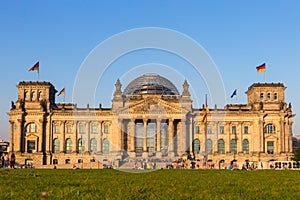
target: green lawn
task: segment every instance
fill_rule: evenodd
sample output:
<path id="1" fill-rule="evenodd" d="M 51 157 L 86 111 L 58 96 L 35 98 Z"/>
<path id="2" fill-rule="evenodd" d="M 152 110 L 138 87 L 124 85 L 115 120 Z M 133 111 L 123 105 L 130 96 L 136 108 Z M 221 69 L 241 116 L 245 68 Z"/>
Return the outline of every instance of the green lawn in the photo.
<path id="1" fill-rule="evenodd" d="M 300 171 L 274 171 L 270 170 L 252 171 L 205 170 L 159 170 L 147 173 L 131 173 L 114 170 L 101 170 L 43 169 L 0 169 L 0 199 L 43 199 L 41 193 L 46 193 L 46 199 L 151 199 L 300 199 Z"/>

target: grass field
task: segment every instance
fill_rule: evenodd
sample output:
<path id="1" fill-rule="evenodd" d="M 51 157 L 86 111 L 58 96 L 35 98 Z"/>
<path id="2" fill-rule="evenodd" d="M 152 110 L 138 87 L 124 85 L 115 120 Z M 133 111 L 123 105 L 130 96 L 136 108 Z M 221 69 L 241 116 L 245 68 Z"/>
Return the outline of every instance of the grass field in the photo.
<path id="1" fill-rule="evenodd" d="M 0 198 L 3 199 L 140 199 L 244 199 L 300 199 L 300 171 L 277 171 L 271 170 L 249 171 L 209 170 L 159 170 L 148 173 L 128 173 L 116 170 L 101 170 L 33 169 L 0 169 Z"/>

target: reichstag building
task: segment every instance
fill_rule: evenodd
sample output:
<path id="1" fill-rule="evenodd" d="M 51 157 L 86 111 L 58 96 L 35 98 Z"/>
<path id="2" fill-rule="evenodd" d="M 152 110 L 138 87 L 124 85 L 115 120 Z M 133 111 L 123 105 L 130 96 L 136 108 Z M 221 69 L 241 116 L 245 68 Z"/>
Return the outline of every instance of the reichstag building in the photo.
<path id="1" fill-rule="evenodd" d="M 121 81 L 116 80 L 111 108 L 93 107 L 87 106 L 82 108 L 72 103 L 55 103 L 57 91 L 50 82 L 21 82 L 17 85 L 18 93 L 18 100 L 12 102 L 11 109 L 8 114 L 10 119 L 10 151 L 15 153 L 18 163 L 32 164 L 36 166 L 71 166 L 75 164 L 95 167 L 107 162 L 120 167 L 125 161 L 146 159 L 161 160 L 174 160 L 184 157 L 188 157 L 196 160 L 207 167 L 207 164 L 213 164 L 219 168 L 232 162 L 243 163 L 247 161 L 256 162 L 268 162 L 274 160 L 287 160 L 292 158 L 292 128 L 293 120 L 292 105 L 285 102 L 285 86 L 281 83 L 253 83 L 246 92 L 248 99 L 247 104 L 233 104 L 225 105 L 224 108 L 210 107 L 208 112 L 204 106 L 200 108 L 193 108 L 188 82 L 184 81 L 181 94 L 174 84 L 167 79 L 157 74 L 147 74 L 132 80 L 123 91 Z"/>

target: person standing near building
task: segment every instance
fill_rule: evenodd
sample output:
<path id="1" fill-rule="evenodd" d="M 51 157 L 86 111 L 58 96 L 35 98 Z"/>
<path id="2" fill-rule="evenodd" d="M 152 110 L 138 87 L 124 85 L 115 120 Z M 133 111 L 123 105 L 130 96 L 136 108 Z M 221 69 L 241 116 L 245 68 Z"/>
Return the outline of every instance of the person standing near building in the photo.
<path id="1" fill-rule="evenodd" d="M 10 168 L 15 168 L 15 158 L 16 160 L 15 155 L 13 152 L 11 155 L 10 164 Z"/>
<path id="2" fill-rule="evenodd" d="M 1 156 L 1 168 L 4 168 L 4 153 L 2 153 Z"/>
<path id="3" fill-rule="evenodd" d="M 8 155 L 9 154 L 5 153 L 4 158 L 4 168 L 7 168 L 8 167 L 9 159 Z"/>

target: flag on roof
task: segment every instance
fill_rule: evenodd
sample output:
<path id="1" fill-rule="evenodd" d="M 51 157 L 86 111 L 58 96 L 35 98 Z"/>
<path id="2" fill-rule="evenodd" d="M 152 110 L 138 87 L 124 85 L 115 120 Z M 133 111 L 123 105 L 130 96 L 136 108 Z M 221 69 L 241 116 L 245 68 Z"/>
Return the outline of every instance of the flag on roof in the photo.
<path id="1" fill-rule="evenodd" d="M 231 96 L 231 98 L 232 98 L 237 95 L 237 89 L 235 89 Z"/>
<path id="2" fill-rule="evenodd" d="M 205 113 L 202 118 L 202 122 L 204 122 L 207 117 L 208 112 L 209 114 L 209 109 L 207 99 L 207 94 L 206 96 L 206 100 Z"/>
<path id="3" fill-rule="evenodd" d="M 30 71 L 39 70 L 39 61 L 28 70 Z"/>
<path id="4" fill-rule="evenodd" d="M 266 72 L 266 65 L 264 62 L 263 64 L 257 67 L 256 66 L 256 71 L 259 72 Z"/>
<path id="5" fill-rule="evenodd" d="M 61 96 L 59 95 L 65 94 L 65 88 L 63 88 L 58 94 L 57 96 Z"/>

